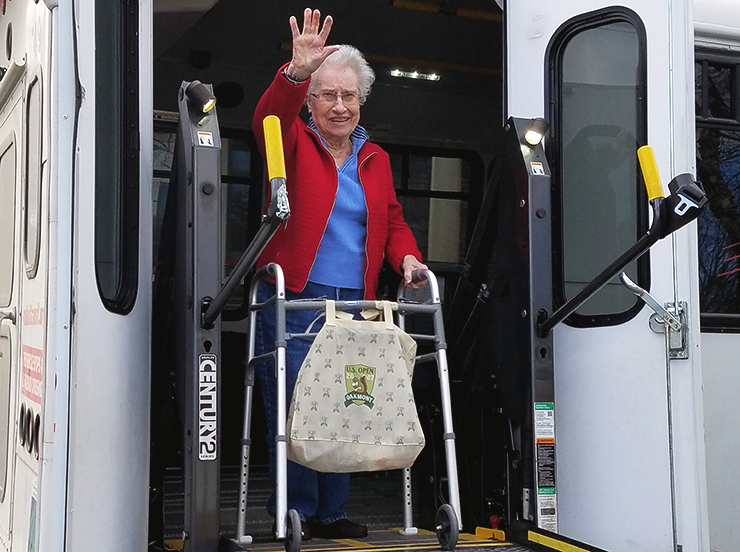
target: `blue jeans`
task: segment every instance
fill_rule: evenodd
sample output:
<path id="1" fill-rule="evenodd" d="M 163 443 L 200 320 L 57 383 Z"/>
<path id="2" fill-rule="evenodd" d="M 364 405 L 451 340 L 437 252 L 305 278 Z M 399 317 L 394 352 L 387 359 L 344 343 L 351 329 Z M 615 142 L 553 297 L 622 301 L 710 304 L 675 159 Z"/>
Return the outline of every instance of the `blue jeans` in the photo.
<path id="1" fill-rule="evenodd" d="M 295 509 L 303 520 L 313 519 L 321 524 L 327 524 L 346 517 L 345 505 L 349 497 L 349 474 L 324 473 L 315 471 L 288 460 L 287 475 L 288 509 Z M 259 365 L 256 369 L 261 385 L 267 423 L 268 466 L 273 483 L 275 482 L 275 433 L 277 421 L 276 380 L 274 363 L 270 361 Z M 286 355 L 286 379 L 287 399 L 285 404 L 289 406 L 299 370 L 311 344 L 311 339 L 288 339 Z M 308 282 L 303 292 L 295 293 L 286 289 L 286 299 L 326 298 L 344 301 L 363 299 L 363 291 L 358 289 L 337 288 Z M 256 323 L 255 354 L 259 355 L 274 350 L 275 324 L 274 307 L 258 313 Z M 286 332 L 291 333 L 304 333 L 308 327 L 323 311 L 286 311 Z M 274 285 L 262 281 L 257 293 L 259 302 L 264 302 L 276 293 Z M 276 508 L 276 498 L 274 489 L 267 506 L 268 512 L 274 516 Z M 312 333 L 317 331 L 324 325 L 322 317 L 313 325 Z"/>

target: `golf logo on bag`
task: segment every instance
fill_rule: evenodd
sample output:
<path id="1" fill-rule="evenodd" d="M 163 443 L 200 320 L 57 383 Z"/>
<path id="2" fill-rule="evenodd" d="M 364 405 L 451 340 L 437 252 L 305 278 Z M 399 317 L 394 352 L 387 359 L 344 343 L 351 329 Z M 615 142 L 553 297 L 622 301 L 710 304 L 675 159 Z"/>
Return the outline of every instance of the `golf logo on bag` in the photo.
<path id="1" fill-rule="evenodd" d="M 345 380 L 347 392 L 344 404 L 346 408 L 353 404 L 360 406 L 364 405 L 372 409 L 374 405 L 375 398 L 372 393 L 374 387 L 376 368 L 360 364 L 355 365 L 345 365 Z"/>
<path id="2" fill-rule="evenodd" d="M 321 472 L 349 472 L 397 469 L 411 466 L 424 445 L 424 436 L 420 426 L 411 384 L 416 351 L 416 342 L 393 323 L 392 302 L 376 302 L 376 308 L 382 315 L 383 320 L 348 320 L 349 314 L 337 313 L 334 301 L 326 300 L 326 323 L 318 333 L 298 373 L 287 421 L 288 448 L 287 455 L 290 460 Z"/>

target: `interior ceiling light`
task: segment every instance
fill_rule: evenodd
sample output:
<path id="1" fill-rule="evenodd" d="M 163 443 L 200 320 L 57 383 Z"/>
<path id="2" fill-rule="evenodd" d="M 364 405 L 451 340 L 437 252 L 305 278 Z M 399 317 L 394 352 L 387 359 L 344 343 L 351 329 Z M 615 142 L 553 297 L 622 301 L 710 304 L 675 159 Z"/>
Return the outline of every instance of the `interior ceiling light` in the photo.
<path id="1" fill-rule="evenodd" d="M 431 2 L 416 0 L 391 0 L 391 6 L 394 7 L 430 13 L 439 13 L 461 17 L 496 22 L 501 22 L 502 18 L 501 14 L 496 12 L 456 7 L 451 0 L 443 0 L 440 2 Z"/>
<path id="2" fill-rule="evenodd" d="M 439 81 L 441 77 L 436 73 L 427 73 L 416 71 L 407 71 L 399 69 L 392 69 L 390 72 L 391 76 L 395 77 L 415 79 L 425 80 L 432 81 Z"/>

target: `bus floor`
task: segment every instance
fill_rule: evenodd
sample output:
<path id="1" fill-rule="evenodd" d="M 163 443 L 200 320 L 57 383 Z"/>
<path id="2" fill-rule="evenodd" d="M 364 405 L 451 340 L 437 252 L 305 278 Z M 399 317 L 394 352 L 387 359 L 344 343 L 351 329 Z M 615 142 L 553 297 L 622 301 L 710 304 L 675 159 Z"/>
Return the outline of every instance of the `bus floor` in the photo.
<path id="1" fill-rule="evenodd" d="M 353 474 L 350 499 L 347 505 L 348 517 L 368 526 L 369 534 L 367 538 L 359 540 L 344 539 L 330 540 L 313 539 L 302 543 L 301 552 L 319 552 L 325 550 L 333 552 L 371 550 L 375 552 L 423 552 L 440 550 L 436 533 L 419 527 L 419 534 L 414 536 L 403 536 L 399 532 L 403 524 L 401 471 L 392 471 L 369 474 Z M 253 537 L 253 542 L 247 549 L 256 552 L 283 552 L 283 543 L 274 541 L 272 534 L 272 519 L 264 507 L 272 490 L 265 466 L 254 466 L 250 474 L 247 507 L 247 520 L 246 533 Z M 181 538 L 183 525 L 184 505 L 182 476 L 180 470 L 170 469 L 165 480 L 165 549 L 170 550 L 182 550 L 183 544 Z M 235 536 L 238 478 L 237 467 L 223 466 L 221 478 L 221 534 L 226 537 Z M 503 533 L 477 529 L 478 534 L 460 533 L 457 549 L 473 552 L 487 550 L 494 552 L 525 552 L 531 550 L 503 540 Z"/>

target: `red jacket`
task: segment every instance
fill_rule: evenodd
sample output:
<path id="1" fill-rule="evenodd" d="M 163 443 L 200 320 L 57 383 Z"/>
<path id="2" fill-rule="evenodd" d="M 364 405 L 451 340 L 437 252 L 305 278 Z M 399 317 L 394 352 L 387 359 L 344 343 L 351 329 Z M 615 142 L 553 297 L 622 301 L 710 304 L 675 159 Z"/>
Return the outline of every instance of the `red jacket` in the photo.
<path id="1" fill-rule="evenodd" d="M 325 148 L 318 137 L 298 116 L 307 93 L 308 81 L 299 85 L 292 84 L 281 73 L 282 67 L 256 107 L 253 124 L 253 130 L 264 159 L 264 138 L 262 121 L 268 114 L 280 117 L 285 154 L 287 190 L 291 213 L 290 217 L 277 231 L 258 260 L 257 267 L 273 262 L 280 264 L 285 274 L 286 287 L 295 292 L 301 292 L 306 284 L 334 203 L 338 184 L 337 171 L 333 157 Z M 365 193 L 367 212 L 364 283 L 366 299 L 374 299 L 380 270 L 384 257 L 399 274 L 403 258 L 410 254 L 422 259 L 411 231 L 402 216 L 402 209 L 396 198 L 388 154 L 370 141 L 364 143 L 358 154 L 358 174 Z"/>

